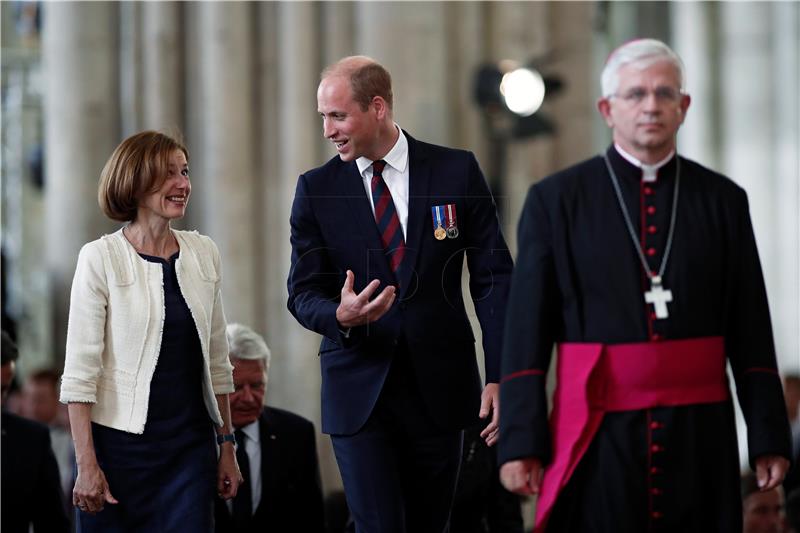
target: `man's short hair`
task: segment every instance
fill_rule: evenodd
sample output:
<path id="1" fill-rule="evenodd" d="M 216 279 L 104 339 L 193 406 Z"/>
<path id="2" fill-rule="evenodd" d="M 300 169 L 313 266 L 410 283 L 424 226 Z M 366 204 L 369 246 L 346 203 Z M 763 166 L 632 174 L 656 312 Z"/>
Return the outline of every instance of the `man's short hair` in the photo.
<path id="1" fill-rule="evenodd" d="M 182 151 L 188 162 L 189 156 L 188 151 L 183 143 L 163 133 L 152 131 L 144 131 L 125 139 L 114 151 L 102 170 L 98 190 L 98 202 L 104 214 L 112 220 L 124 222 L 135 219 L 140 198 L 145 194 L 156 190 L 166 181 L 169 165 L 169 159 L 176 150 Z"/>
<path id="2" fill-rule="evenodd" d="M 393 97 L 391 76 L 387 69 L 373 59 L 367 56 L 348 56 L 328 67 L 321 73 L 321 79 L 333 76 L 342 76 L 349 79 L 354 101 L 358 103 L 362 111 L 366 111 L 370 103 L 375 96 L 379 96 L 385 100 L 390 111 L 393 110 Z"/>
<path id="3" fill-rule="evenodd" d="M 229 347 L 230 359 L 251 360 L 259 360 L 264 361 L 265 371 L 268 371 L 271 358 L 271 352 L 262 336 L 243 324 L 231 323 L 227 325 L 226 331 Z"/>
<path id="4" fill-rule="evenodd" d="M 51 368 L 44 368 L 35 371 L 28 375 L 26 382 L 37 383 L 43 383 L 52 386 L 54 389 L 58 388 L 61 376 L 60 372 Z"/>
<path id="5" fill-rule="evenodd" d="M 631 64 L 640 69 L 644 69 L 659 61 L 669 61 L 676 69 L 679 77 L 680 91 L 684 90 L 685 79 L 683 62 L 677 54 L 666 44 L 656 39 L 638 39 L 627 42 L 616 49 L 609 55 L 601 75 L 602 97 L 609 97 L 615 94 L 619 86 L 619 69 L 625 65 Z"/>
<path id="6" fill-rule="evenodd" d="M 800 389 L 800 374 L 792 372 L 790 373 L 786 373 L 783 378 L 785 388 L 795 388 Z"/>
<path id="7" fill-rule="evenodd" d="M 1 345 L 2 352 L 1 353 L 1 364 L 5 365 L 17 360 L 18 358 L 18 349 L 15 343 L 7 332 L 4 329 L 1 333 L 2 338 Z"/>

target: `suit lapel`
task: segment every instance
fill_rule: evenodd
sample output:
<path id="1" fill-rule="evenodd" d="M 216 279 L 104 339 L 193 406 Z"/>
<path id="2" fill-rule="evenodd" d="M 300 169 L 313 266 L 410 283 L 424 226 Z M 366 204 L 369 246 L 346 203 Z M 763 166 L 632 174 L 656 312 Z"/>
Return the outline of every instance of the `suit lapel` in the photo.
<path id="1" fill-rule="evenodd" d="M 428 209 L 428 200 L 431 175 L 431 168 L 423 146 L 404 131 L 409 146 L 409 208 L 406 239 L 406 255 L 403 261 L 402 273 L 399 281 L 401 289 L 400 294 L 401 300 L 411 289 L 412 293 L 416 288 L 416 280 L 411 279 L 412 273 L 416 272 L 416 265 L 422 241 L 423 228 L 430 216 Z"/>
<path id="2" fill-rule="evenodd" d="M 280 455 L 280 447 L 278 444 L 278 436 L 274 430 L 274 424 L 271 424 L 270 415 L 268 409 L 264 408 L 259 420 L 259 428 L 261 443 L 261 467 L 262 489 L 260 503 L 253 516 L 270 508 L 276 497 L 277 483 L 280 476 L 278 475 L 281 462 L 283 458 Z"/>

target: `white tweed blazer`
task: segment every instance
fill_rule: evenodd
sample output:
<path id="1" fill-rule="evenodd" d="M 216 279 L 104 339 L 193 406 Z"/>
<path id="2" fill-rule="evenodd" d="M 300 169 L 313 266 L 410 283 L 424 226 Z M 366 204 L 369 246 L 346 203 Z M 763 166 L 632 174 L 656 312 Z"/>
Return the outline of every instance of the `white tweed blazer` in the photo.
<path id="1" fill-rule="evenodd" d="M 79 255 L 71 292 L 65 363 L 60 398 L 62 403 L 79 402 L 93 403 L 92 422 L 132 433 L 143 433 L 146 422 L 151 379 L 154 373 L 160 348 L 165 311 L 162 266 L 142 259 L 120 230 L 84 245 Z M 233 392 L 232 366 L 229 360 L 225 320 L 221 296 L 221 272 L 219 251 L 211 239 L 196 232 L 173 230 L 181 249 L 176 264 L 178 283 L 195 323 L 201 344 L 204 361 L 203 396 L 211 419 L 221 427 L 222 421 L 215 395 Z"/>

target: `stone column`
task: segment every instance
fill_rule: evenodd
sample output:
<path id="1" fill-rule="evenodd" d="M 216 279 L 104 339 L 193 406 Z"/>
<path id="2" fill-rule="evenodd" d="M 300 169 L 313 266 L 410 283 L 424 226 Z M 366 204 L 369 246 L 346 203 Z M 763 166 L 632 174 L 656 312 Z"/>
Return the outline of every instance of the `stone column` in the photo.
<path id="1" fill-rule="evenodd" d="M 59 360 L 63 359 L 69 292 L 79 249 L 85 243 L 98 237 L 114 228 L 102 215 L 97 204 L 97 186 L 101 169 L 119 141 L 118 62 L 116 33 L 118 5 L 110 2 L 84 3 L 54 3 L 44 3 L 43 53 L 45 137 L 47 234 L 45 258 L 51 274 L 55 327 L 54 344 Z"/>
<path id="2" fill-rule="evenodd" d="M 551 11 L 555 6 L 547 3 L 507 3 L 500 2 L 491 4 L 489 34 L 490 55 L 494 61 L 509 60 L 524 66 L 530 61 L 543 58 L 550 50 L 549 44 L 551 35 L 549 25 Z M 554 142 L 552 136 L 539 136 L 509 141 L 506 153 L 505 174 L 502 178 L 504 191 L 503 196 L 498 199 L 506 225 L 506 237 L 512 252 L 516 253 L 516 235 L 515 228 L 529 187 L 535 181 L 552 172 L 552 157 Z"/>
<path id="3" fill-rule="evenodd" d="M 773 79 L 776 72 L 771 60 L 771 4 L 749 3 L 732 3 L 719 5 L 721 19 L 720 48 L 722 119 L 720 132 L 722 140 L 722 166 L 721 171 L 747 190 L 750 204 L 750 209 L 769 294 L 775 299 L 781 292 L 776 283 L 777 261 L 780 251 L 780 243 L 775 239 L 776 215 L 773 203 L 776 198 L 776 168 L 773 127 L 777 113 L 784 112 L 774 108 L 773 93 L 763 81 Z"/>
<path id="4" fill-rule="evenodd" d="M 119 87 L 120 109 L 120 138 L 126 138 L 142 130 L 142 87 L 143 83 L 142 74 L 142 7 L 146 4 L 139 2 L 120 2 L 119 7 L 119 51 L 118 55 L 119 59 L 120 82 Z"/>
<path id="5" fill-rule="evenodd" d="M 717 103 L 719 72 L 717 67 L 715 43 L 717 36 L 716 16 L 718 8 L 718 4 L 705 2 L 678 2 L 673 4 L 671 9 L 674 49 L 683 60 L 685 69 L 685 90 L 691 97 L 691 103 L 685 121 L 680 130 L 678 138 L 678 147 L 681 154 L 712 168 L 719 168 L 719 116 Z"/>
<path id="6" fill-rule="evenodd" d="M 203 220 L 193 220 L 196 228 L 212 237 L 218 246 L 223 260 L 223 295 L 228 321 L 252 324 L 256 321 L 257 286 L 260 281 L 257 249 L 262 207 L 253 192 L 257 178 L 254 130 L 254 68 L 252 18 L 255 5 L 247 3 L 203 3 L 198 6 L 200 38 L 199 47 L 199 83 L 202 87 L 203 100 L 193 112 L 202 114 L 199 142 L 188 148 L 197 156 L 198 165 L 190 164 L 194 178 L 194 201 L 203 203 Z M 167 86 L 170 80 L 163 80 Z M 165 66 L 165 74 L 170 67 Z"/>
<path id="7" fill-rule="evenodd" d="M 323 2 L 320 6 L 322 23 L 320 27 L 322 62 L 323 67 L 333 63 L 344 57 L 358 54 L 363 52 L 356 50 L 356 23 L 354 15 L 357 4 L 352 2 Z"/>
<path id="8" fill-rule="evenodd" d="M 358 4 L 356 10 L 357 32 L 356 49 L 361 53 L 372 56 L 393 74 L 394 116 L 399 125 L 421 140 L 439 144 L 450 144 L 452 136 L 446 103 L 453 88 L 450 84 L 450 71 L 445 50 L 447 49 L 444 2 L 422 4 L 398 2 L 376 3 L 363 2 Z"/>
<path id="9" fill-rule="evenodd" d="M 476 73 L 479 66 L 490 59 L 487 40 L 488 22 L 485 15 L 490 7 L 485 4 L 474 2 L 443 2 L 445 18 L 445 32 L 444 61 L 447 68 L 445 81 L 447 94 L 443 102 L 449 127 L 452 146 L 474 152 L 484 172 L 488 148 L 483 128 L 482 113 L 473 95 Z"/>
<path id="10" fill-rule="evenodd" d="M 183 125 L 183 94 L 186 89 L 191 90 L 192 83 L 186 83 L 185 71 L 182 56 L 183 19 L 181 15 L 181 6 L 178 2 L 164 1 L 162 2 L 145 2 L 141 4 L 141 12 L 143 34 L 141 42 L 142 73 L 141 77 L 142 111 L 142 129 L 153 129 L 174 135 L 181 132 Z"/>
<path id="11" fill-rule="evenodd" d="M 320 336 L 301 327 L 286 309 L 287 293 L 286 283 L 290 268 L 289 218 L 298 176 L 303 172 L 322 164 L 334 154 L 322 136 L 321 121 L 317 113 L 316 93 L 322 62 L 320 57 L 322 26 L 320 11 L 321 5 L 316 3 L 277 3 L 268 10 L 274 15 L 275 40 L 272 51 L 262 47 L 272 59 L 274 82 L 268 86 L 276 91 L 264 109 L 275 114 L 264 117 L 266 142 L 275 142 L 275 161 L 269 162 L 270 175 L 266 176 L 264 196 L 268 211 L 268 231 L 271 236 L 268 277 L 265 284 L 269 300 L 266 331 L 273 350 L 272 383 L 268 401 L 273 405 L 286 407 L 314 421 L 320 428 L 320 374 L 318 354 Z M 328 437 L 317 438 L 323 484 L 327 492 L 341 488 L 341 481 Z"/>
<path id="12" fill-rule="evenodd" d="M 600 116 L 594 105 L 600 95 L 599 84 L 600 72 L 595 70 L 593 60 L 593 40 L 591 32 L 595 13 L 593 4 L 586 2 L 557 2 L 552 4 L 549 19 L 551 38 L 547 57 L 552 58 L 543 63 L 543 73 L 558 76 L 564 84 L 561 92 L 551 95 L 546 95 L 544 111 L 556 124 L 552 160 L 553 170 L 561 169 L 589 157 L 595 152 L 591 127 L 586 127 Z"/>
<path id="13" fill-rule="evenodd" d="M 778 83 L 762 84 L 762 90 L 771 93 L 775 114 L 773 155 L 775 162 L 775 182 L 772 207 L 775 211 L 775 221 L 774 234 L 777 245 L 776 292 L 772 292 L 772 315 L 780 366 L 782 370 L 800 372 L 800 284 L 800 97 L 800 4 L 793 2 L 771 4 L 771 20 L 773 31 L 771 35 L 773 73 L 772 79 L 780 78 Z"/>
<path id="14" fill-rule="evenodd" d="M 17 380 L 22 384 L 30 371 L 56 364 L 53 348 L 54 342 L 51 324 L 52 309 L 47 266 L 42 262 L 42 253 L 47 245 L 42 225 L 30 222 L 42 220 L 46 215 L 44 196 L 40 181 L 42 169 L 35 172 L 31 160 L 34 154 L 42 155 L 41 132 L 42 114 L 40 75 L 40 65 L 37 52 L 17 46 L 10 62 L 4 51 L 4 77 L 2 110 L 3 116 L 2 238 L 5 291 L 3 306 L 16 321 L 16 340 L 21 356 L 17 362 Z M 63 338 L 57 341 L 63 345 Z"/>

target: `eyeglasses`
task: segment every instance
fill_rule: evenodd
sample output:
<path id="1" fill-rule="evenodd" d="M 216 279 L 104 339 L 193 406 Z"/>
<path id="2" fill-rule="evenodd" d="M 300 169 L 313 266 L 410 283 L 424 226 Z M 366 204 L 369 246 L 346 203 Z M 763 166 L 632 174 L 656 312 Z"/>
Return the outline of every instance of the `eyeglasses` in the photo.
<path id="1" fill-rule="evenodd" d="M 683 93 L 670 87 L 657 87 L 652 93 L 643 88 L 634 88 L 622 94 L 612 94 L 609 98 L 615 97 L 620 98 L 626 103 L 632 105 L 640 105 L 653 93 L 656 100 L 659 104 L 673 104 L 679 101 Z"/>

